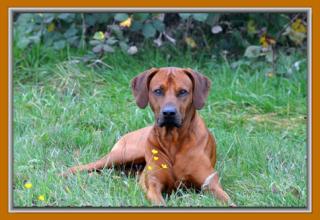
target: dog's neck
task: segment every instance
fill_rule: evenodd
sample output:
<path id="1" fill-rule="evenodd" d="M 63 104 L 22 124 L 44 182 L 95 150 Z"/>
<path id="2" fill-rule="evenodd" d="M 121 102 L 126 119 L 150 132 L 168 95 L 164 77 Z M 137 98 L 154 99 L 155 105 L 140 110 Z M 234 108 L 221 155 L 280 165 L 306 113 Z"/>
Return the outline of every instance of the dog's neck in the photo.
<path id="1" fill-rule="evenodd" d="M 183 143 L 188 140 L 190 133 L 190 131 L 194 130 L 196 125 L 197 125 L 196 121 L 199 120 L 199 116 L 196 111 L 194 107 L 192 106 L 186 113 L 186 119 L 185 117 L 182 124 L 180 128 L 176 127 L 159 127 L 159 126 L 155 124 L 154 126 L 154 130 L 156 139 L 156 145 L 160 147 L 162 150 L 168 154 L 175 154 Z"/>

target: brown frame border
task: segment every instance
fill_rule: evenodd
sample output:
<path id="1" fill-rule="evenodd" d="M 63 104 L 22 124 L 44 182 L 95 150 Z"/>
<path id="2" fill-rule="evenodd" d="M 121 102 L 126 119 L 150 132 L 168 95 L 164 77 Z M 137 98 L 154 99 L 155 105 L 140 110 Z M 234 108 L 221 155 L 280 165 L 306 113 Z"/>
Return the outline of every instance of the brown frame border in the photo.
<path id="1" fill-rule="evenodd" d="M 312 9 L 312 39 L 311 45 L 312 49 L 312 60 L 316 61 L 319 56 L 318 48 L 319 30 L 313 27 L 319 27 L 319 5 L 316 4 L 316 0 L 307 0 L 302 3 L 295 0 L 289 2 L 282 0 L 271 0 L 266 4 L 256 2 L 252 3 L 236 3 L 235 1 L 211 3 L 202 1 L 198 1 L 196 5 L 189 2 L 171 2 L 164 0 L 161 2 L 153 2 L 141 1 L 133 3 L 131 2 L 123 2 L 119 3 L 111 2 L 107 4 L 95 0 L 90 2 L 90 6 L 88 3 L 77 2 L 76 7 L 142 7 L 192 7 L 225 7 L 248 7 L 246 8 L 255 7 L 300 7 Z M 57 1 L 53 3 L 49 1 L 45 3 L 33 1 L 25 2 L 21 1 L 8 1 L 0 3 L 0 13 L 2 16 L 0 29 L 2 34 L 0 47 L 2 57 L 0 67 L 3 73 L 1 76 L 1 92 L 2 100 L 8 99 L 9 84 L 8 83 L 8 64 L 9 60 L 8 53 L 9 48 L 8 41 L 8 35 L 3 34 L 8 32 L 8 9 L 12 7 L 37 7 L 41 8 L 58 7 L 70 7 L 71 10 L 74 5 L 70 2 L 62 2 Z M 319 185 L 318 163 L 319 151 L 315 146 L 318 142 L 313 134 L 310 144 L 313 143 L 312 150 L 312 183 L 313 187 L 312 192 L 312 213 L 269 213 L 265 215 L 262 213 L 251 214 L 245 213 L 238 214 L 237 217 L 252 218 L 269 218 L 269 214 L 273 217 L 289 217 L 290 219 L 313 218 L 319 217 L 319 189 L 315 186 Z M 8 134 L 8 124 L 2 123 L 1 127 L 3 136 L 2 141 L 4 146 L 1 149 L 1 160 L 6 165 L 2 166 L 1 179 L 6 181 L 1 181 L 1 206 L 0 213 L 2 217 L 11 218 L 41 218 L 45 217 L 50 219 L 55 217 L 48 213 L 34 214 L 14 214 L 8 213 Z M 317 78 L 317 74 L 311 74 L 312 91 L 309 98 L 312 98 L 310 105 L 312 112 L 316 112 L 317 104 L 315 101 L 316 90 L 315 83 Z M 3 108 L 1 108 L 1 119 L 8 122 L 8 102 L 3 102 Z M 152 218 L 159 217 L 152 214 L 135 214 L 128 216 L 128 214 L 120 214 L 124 217 Z M 211 213 L 209 214 L 201 214 L 202 217 L 212 217 L 213 214 L 218 216 L 231 218 L 236 213 Z M 315 134 L 317 127 L 317 117 L 312 114 L 311 133 Z M 83 214 L 59 214 L 60 217 L 67 218 L 71 217 L 82 218 L 88 218 Z M 310 67 L 312 73 L 316 73 L 319 68 L 319 62 L 313 62 Z M 166 216 L 175 217 L 175 215 L 179 215 L 179 217 L 187 218 L 186 214 L 172 214 L 165 214 Z M 120 217 L 119 214 L 108 214 L 108 217 Z M 101 216 L 104 214 L 93 213 L 89 215 Z"/>

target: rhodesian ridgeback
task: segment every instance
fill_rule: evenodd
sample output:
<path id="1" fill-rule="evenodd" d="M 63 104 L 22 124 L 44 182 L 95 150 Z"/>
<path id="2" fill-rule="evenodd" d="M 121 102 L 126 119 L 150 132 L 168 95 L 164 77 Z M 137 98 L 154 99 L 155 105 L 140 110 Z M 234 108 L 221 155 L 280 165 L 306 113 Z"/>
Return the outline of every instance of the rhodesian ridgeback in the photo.
<path id="1" fill-rule="evenodd" d="M 214 168 L 216 161 L 216 145 L 214 137 L 209 131 L 204 122 L 196 111 L 203 107 L 209 91 L 211 83 L 209 79 L 201 74 L 191 69 L 178 68 L 174 67 L 168 67 L 164 68 L 153 68 L 142 73 L 134 78 L 131 83 L 134 96 L 137 104 L 140 108 L 144 108 L 149 104 L 154 114 L 155 121 L 154 125 L 143 128 L 125 135 L 115 144 L 110 153 L 99 160 L 95 162 L 70 168 L 64 175 L 81 171 L 92 171 L 106 168 L 110 168 L 116 165 L 132 163 L 146 163 L 140 177 L 140 184 L 145 191 L 148 199 L 155 205 L 165 205 L 165 201 L 162 195 L 162 191 L 170 192 L 182 184 L 186 186 L 193 186 L 205 190 L 209 190 L 217 199 L 230 206 L 235 206 L 231 201 L 229 196 L 222 188 L 220 184 L 218 175 Z"/>

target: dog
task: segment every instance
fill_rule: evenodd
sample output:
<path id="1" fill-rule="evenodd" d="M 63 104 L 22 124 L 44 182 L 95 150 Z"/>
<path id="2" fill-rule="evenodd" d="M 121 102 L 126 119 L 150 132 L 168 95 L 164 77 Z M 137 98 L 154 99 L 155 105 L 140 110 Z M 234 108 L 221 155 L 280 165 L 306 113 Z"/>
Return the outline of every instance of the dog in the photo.
<path id="1" fill-rule="evenodd" d="M 131 83 L 132 90 L 138 107 L 143 109 L 149 104 L 154 114 L 155 124 L 132 132 L 125 135 L 117 142 L 109 153 L 98 161 L 83 165 L 73 167 L 63 174 L 65 176 L 81 171 L 87 171 L 89 172 L 106 168 L 110 168 L 116 165 L 126 164 L 145 163 L 145 166 L 141 174 L 139 182 L 146 193 L 146 197 L 155 205 L 165 206 L 166 204 L 161 192 L 166 192 L 170 193 L 182 184 L 186 186 L 193 186 L 202 190 L 208 190 L 219 200 L 223 203 L 232 207 L 235 207 L 227 193 L 222 188 L 220 184 L 218 175 L 214 168 L 216 161 L 216 143 L 214 138 L 197 112 L 199 109 L 203 108 L 209 92 L 211 81 L 203 75 L 189 68 L 166 67 L 162 68 L 152 68 L 140 74 L 133 79 Z"/>

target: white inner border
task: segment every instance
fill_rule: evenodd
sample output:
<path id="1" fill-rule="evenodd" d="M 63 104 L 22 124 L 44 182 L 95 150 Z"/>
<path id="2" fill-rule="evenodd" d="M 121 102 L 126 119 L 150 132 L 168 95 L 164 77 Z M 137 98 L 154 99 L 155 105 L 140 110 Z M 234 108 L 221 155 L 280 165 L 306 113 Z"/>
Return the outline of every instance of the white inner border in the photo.
<path id="1" fill-rule="evenodd" d="M 238 8 L 224 8 L 220 7 L 216 8 L 211 7 L 205 8 L 179 7 L 181 8 L 173 7 L 164 8 L 162 7 L 148 7 L 102 8 L 67 7 L 61 8 L 56 7 L 48 8 L 20 7 L 8 8 L 8 43 L 9 41 L 8 62 L 9 71 L 8 80 L 8 136 L 9 140 L 8 151 L 8 186 L 9 190 L 8 205 L 8 212 L 11 213 L 311 213 L 312 211 L 312 131 L 312 57 L 312 9 L 303 7 L 300 8 L 296 7 L 285 8 L 273 7 L 258 8 L 254 7 Z M 12 115 L 12 84 L 13 68 L 12 55 L 13 19 L 13 12 L 62 12 L 60 11 L 75 12 L 161 12 L 234 12 L 271 12 L 303 12 L 307 13 L 308 21 L 308 52 L 307 56 L 308 62 L 308 118 L 307 132 L 308 138 L 307 144 L 308 168 L 307 172 L 308 178 L 307 180 L 308 188 L 307 208 L 213 208 L 171 208 L 87 208 L 13 208 L 12 175 L 12 158 L 13 154 Z"/>

